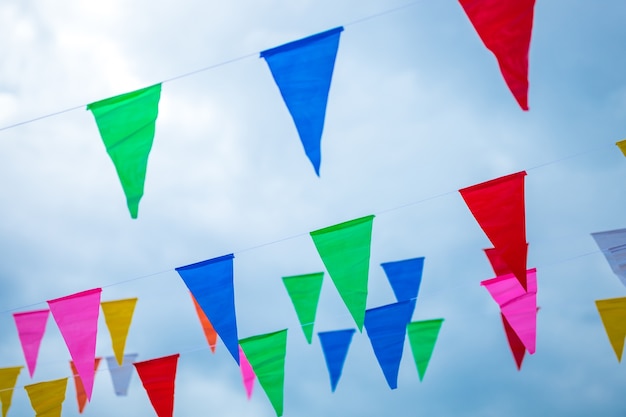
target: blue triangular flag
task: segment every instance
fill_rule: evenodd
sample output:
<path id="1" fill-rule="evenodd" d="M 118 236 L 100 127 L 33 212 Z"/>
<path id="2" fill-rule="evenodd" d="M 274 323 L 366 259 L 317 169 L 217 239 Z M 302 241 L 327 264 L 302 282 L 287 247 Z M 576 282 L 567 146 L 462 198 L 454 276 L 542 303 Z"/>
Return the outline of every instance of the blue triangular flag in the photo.
<path id="1" fill-rule="evenodd" d="M 397 389 L 397 380 L 400 363 L 402 356 L 407 325 L 410 321 L 415 303 L 413 299 L 412 301 L 404 301 L 371 309 L 366 310 L 364 324 L 376 357 L 388 384 L 391 389 Z"/>
<path id="2" fill-rule="evenodd" d="M 424 263 L 424 257 L 416 258 L 392 262 L 382 263 L 381 265 L 385 272 L 396 297 L 397 301 L 414 300 L 417 298 L 421 282 Z"/>
<path id="3" fill-rule="evenodd" d="M 134 353 L 132 354 L 125 354 L 123 357 L 123 361 L 121 367 L 117 362 L 115 356 L 106 357 L 108 367 L 112 381 L 115 393 L 118 396 L 126 396 L 134 368 L 133 363 L 136 361 L 138 354 Z"/>
<path id="4" fill-rule="evenodd" d="M 239 348 L 235 309 L 234 298 L 233 271 L 233 254 L 223 256 L 181 267 L 175 268 L 212 324 L 214 328 L 235 360 L 239 365 Z"/>
<path id="5" fill-rule="evenodd" d="M 321 163 L 321 139 L 324 123 L 328 96 L 340 37 L 343 27 L 339 27 L 261 52 L 260 56 L 265 59 L 287 107 L 294 121 L 306 154 L 313 165 L 318 177 Z"/>
<path id="6" fill-rule="evenodd" d="M 333 393 L 341 376 L 343 367 L 347 354 L 355 329 L 345 329 L 347 330 L 342 330 L 323 332 L 318 333 L 320 340 L 331 382 L 331 389 Z"/>

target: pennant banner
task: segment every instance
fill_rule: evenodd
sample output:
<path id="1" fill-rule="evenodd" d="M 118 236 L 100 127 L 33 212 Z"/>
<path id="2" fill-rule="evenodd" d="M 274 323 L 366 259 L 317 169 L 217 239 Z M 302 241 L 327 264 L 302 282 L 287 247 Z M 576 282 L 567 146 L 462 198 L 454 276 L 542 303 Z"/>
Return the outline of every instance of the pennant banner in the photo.
<path id="1" fill-rule="evenodd" d="M 416 300 L 418 295 L 421 282 L 425 257 L 421 257 L 393 262 L 382 263 L 381 265 L 395 294 L 397 301 Z"/>
<path id="2" fill-rule="evenodd" d="M 327 368 L 330 376 L 331 388 L 332 392 L 334 392 L 341 376 L 346 357 L 354 334 L 356 330 L 354 329 L 348 329 L 344 330 L 340 330 L 324 332 L 319 332 L 318 334 L 325 359 Z"/>
<path id="3" fill-rule="evenodd" d="M 137 298 L 132 298 L 120 300 L 101 302 L 101 305 L 105 320 L 111 336 L 113 350 L 119 365 L 123 364 L 124 351 L 128 333 L 137 300 Z"/>
<path id="4" fill-rule="evenodd" d="M 91 400 L 94 378 L 95 351 L 97 332 L 97 327 L 100 305 L 101 287 L 48 301 L 49 307 L 67 346 L 78 373 L 84 385 L 87 399 Z"/>
<path id="5" fill-rule="evenodd" d="M 599 300 L 596 301 L 596 305 L 610 342 L 619 362 L 621 362 L 625 338 L 626 338 L 626 297 L 618 298 Z"/>
<path id="6" fill-rule="evenodd" d="M 176 270 L 212 324 L 214 328 L 235 360 L 239 365 L 239 348 L 234 298 L 233 269 L 233 253 L 224 256 L 177 268 Z"/>
<path id="7" fill-rule="evenodd" d="M 13 314 L 14 319 L 30 377 L 32 378 L 35 371 L 39 349 L 45 330 L 50 310 L 47 309 Z"/>
<path id="8" fill-rule="evenodd" d="M 68 378 L 61 379 L 38 383 L 30 385 L 27 385 L 23 388 L 27 391 L 32 407 L 36 413 L 36 417 L 61 417 L 62 405 L 65 399 Z"/>
<path id="9" fill-rule="evenodd" d="M 609 231 L 593 233 L 591 234 L 600 249 L 606 258 L 613 271 L 624 285 L 626 286 L 626 229 L 618 229 Z"/>
<path id="10" fill-rule="evenodd" d="M 276 332 L 249 337 L 240 341 L 241 347 L 245 354 L 261 386 L 266 393 L 277 415 L 282 417 L 283 411 L 284 379 L 284 372 L 286 349 L 287 333 L 287 329 Z"/>
<path id="11" fill-rule="evenodd" d="M 19 375 L 23 367 L 19 365 L 18 367 L 0 368 L 0 401 L 2 404 L 2 417 L 6 417 L 9 409 L 11 405 L 13 392 Z"/>
<path id="12" fill-rule="evenodd" d="M 148 159 L 153 142 L 161 90 L 161 83 L 149 87 L 96 102 L 88 105 L 86 109 L 92 111 L 101 136 L 107 151 L 114 164 L 125 194 L 129 211 L 132 218 L 137 218 L 139 203 L 143 195 Z"/>
<path id="13" fill-rule="evenodd" d="M 519 337 L 506 318 L 502 312 L 501 317 L 505 331 L 506 336 L 518 370 L 521 370 L 522 363 L 525 356 L 526 350 L 524 344 Z"/>
<path id="14" fill-rule="evenodd" d="M 314 325 L 318 303 L 323 281 L 323 272 L 295 276 L 283 277 L 283 282 L 285 286 L 293 304 L 304 334 L 308 343 L 311 344 Z"/>
<path id="15" fill-rule="evenodd" d="M 417 368 L 420 381 L 422 381 L 429 363 L 442 324 L 444 319 L 435 319 L 408 323 L 407 330 L 409 340 L 415 363 Z"/>
<path id="16" fill-rule="evenodd" d="M 310 234 L 321 258 L 340 295 L 355 321 L 360 332 L 362 330 L 367 298 L 372 225 L 374 216 L 370 215 L 315 231 Z"/>
<path id="17" fill-rule="evenodd" d="M 174 405 L 175 379 L 179 354 L 163 357 L 146 361 L 133 363 L 136 369 L 153 407 L 159 417 L 172 417 Z"/>
<path id="18" fill-rule="evenodd" d="M 254 372 L 241 347 L 239 347 L 240 367 L 243 382 L 246 392 L 248 400 L 251 398 L 254 386 L 254 382 L 256 378 Z"/>
<path id="19" fill-rule="evenodd" d="M 194 306 L 197 315 L 200 321 L 205 337 L 210 348 L 212 353 L 214 353 L 216 348 L 217 340 L 217 333 L 214 328 L 210 321 L 200 306 L 195 298 L 192 293 L 190 293 Z"/>
<path id="20" fill-rule="evenodd" d="M 83 413 L 85 407 L 87 402 L 87 397 L 85 389 L 81 379 L 73 362 L 70 360 L 70 365 L 75 384 L 79 413 Z M 95 361 L 94 371 L 98 372 L 97 371 L 101 358 L 96 358 Z"/>
<path id="21" fill-rule="evenodd" d="M 616 144 L 622 152 L 625 157 L 626 155 L 626 140 L 622 140 L 617 142 L 616 143 Z"/>
<path id="22" fill-rule="evenodd" d="M 340 37 L 344 27 L 340 27 L 261 52 L 259 56 L 265 59 L 295 124 L 306 154 L 313 165 L 315 172 L 319 177 L 321 158 L 321 139 L 324 125 L 327 102 Z"/>
<path id="23" fill-rule="evenodd" d="M 106 357 L 107 364 L 116 396 L 126 396 L 130 382 L 131 377 L 134 369 L 133 364 L 136 360 L 139 354 L 134 353 L 124 355 L 121 367 L 117 362 L 117 358 L 112 356 Z"/>

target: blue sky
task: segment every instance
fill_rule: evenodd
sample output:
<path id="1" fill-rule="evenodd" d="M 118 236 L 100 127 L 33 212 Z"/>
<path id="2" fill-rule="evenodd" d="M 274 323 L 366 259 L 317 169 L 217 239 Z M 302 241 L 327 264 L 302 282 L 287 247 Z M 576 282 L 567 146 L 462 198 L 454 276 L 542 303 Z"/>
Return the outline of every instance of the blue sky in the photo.
<path id="1" fill-rule="evenodd" d="M 222 344 L 211 355 L 176 267 L 230 253 L 235 253 L 235 288 L 240 338 L 289 327 L 285 382 L 285 416 L 351 415 L 370 416 L 419 414 L 448 416 L 621 415 L 626 411 L 624 366 L 616 361 L 593 301 L 626 294 L 589 234 L 624 227 L 626 160 L 613 143 L 622 139 L 626 112 L 626 82 L 623 75 L 626 7 L 622 2 L 537 1 L 530 55 L 530 112 L 522 112 L 503 82 L 494 58 L 483 46 L 457 1 L 282 1 L 181 2 L 113 1 L 97 4 L 66 0 L 52 4 L 30 1 L 0 4 L 0 128 L 68 109 L 78 109 L 0 131 L 0 177 L 4 186 L 0 209 L 0 367 L 24 364 L 11 312 L 45 307 L 45 301 L 94 287 L 103 287 L 102 300 L 139 297 L 126 348 L 144 360 L 180 352 L 174 415 L 273 416 L 271 405 L 258 385 L 251 401 L 247 401 L 238 370 Z M 337 391 L 332 394 L 318 339 L 307 346 L 280 277 L 324 270 L 307 232 L 368 214 L 374 214 L 368 308 L 390 303 L 394 298 L 379 263 L 425 255 L 425 268 L 414 319 L 446 318 L 425 378 L 420 384 L 407 343 L 401 365 L 398 390 L 388 390 L 365 333 L 355 335 Z M 497 306 L 478 282 L 493 276 L 482 250 L 490 244 L 456 191 L 460 188 L 526 169 L 528 265 L 539 270 L 537 354 L 527 357 L 519 373 L 506 344 Z M 321 178 L 316 177 L 265 62 L 257 57 L 259 51 L 344 24 L 330 93 L 322 145 Z M 130 220 L 119 182 L 85 104 L 213 66 L 209 69 L 164 83 L 139 219 Z M 69 376 L 69 355 L 52 319 L 43 340 L 35 378 L 21 374 L 9 415 L 32 415 L 23 385 Z M 136 374 L 126 398 L 115 397 L 105 365 L 96 376 L 93 398 L 83 415 L 98 417 L 113 414 L 154 415 Z M 318 311 L 317 332 L 350 327 L 351 319 L 326 275 Z M 97 354 L 112 355 L 107 329 L 100 320 Z M 71 382 L 62 415 L 78 416 Z"/>

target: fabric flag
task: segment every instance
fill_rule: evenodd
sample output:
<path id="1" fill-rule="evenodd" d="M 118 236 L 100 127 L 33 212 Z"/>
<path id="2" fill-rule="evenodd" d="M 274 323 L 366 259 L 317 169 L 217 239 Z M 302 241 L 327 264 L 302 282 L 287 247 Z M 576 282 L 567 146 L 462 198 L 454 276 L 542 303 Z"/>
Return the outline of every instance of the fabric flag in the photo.
<path id="1" fill-rule="evenodd" d="M 621 298 L 617 298 L 600 300 L 596 300 L 596 305 L 610 342 L 613 348 L 619 363 L 621 361 L 626 333 L 626 297 Z"/>
<path id="2" fill-rule="evenodd" d="M 101 288 L 96 288 L 64 297 L 48 301 L 49 307 L 67 346 L 78 373 L 84 385 L 87 399 L 91 400 L 94 378 L 95 351 L 97 332 L 97 327 L 100 305 Z"/>
<path id="3" fill-rule="evenodd" d="M 527 271 L 527 278 L 528 290 L 524 289 L 513 274 L 508 274 L 480 282 L 485 287 L 499 306 L 502 314 L 515 332 L 529 353 L 534 355 L 536 344 L 536 323 L 537 309 L 536 296 L 537 290 L 536 269 L 534 268 Z"/>
<path id="4" fill-rule="evenodd" d="M 35 371 L 39 349 L 45 330 L 49 314 L 49 309 L 32 311 L 13 314 L 14 319 L 30 377 L 32 378 Z"/>
<path id="5" fill-rule="evenodd" d="M 254 386 L 254 382 L 256 378 L 254 372 L 241 347 L 239 347 L 240 367 L 243 382 L 246 392 L 248 400 L 251 398 Z"/>
<path id="6" fill-rule="evenodd" d="M 323 332 L 319 332 L 318 334 L 325 359 L 327 368 L 330 376 L 331 388 L 332 392 L 334 392 L 341 376 L 343 368 L 352 339 L 355 329 L 340 330 Z"/>
<path id="7" fill-rule="evenodd" d="M 501 317 L 505 331 L 506 336 L 518 370 L 521 370 L 522 363 L 526 353 L 526 349 L 523 343 L 504 315 L 505 314 L 501 313 Z"/>
<path id="8" fill-rule="evenodd" d="M 397 389 L 397 380 L 400 363 L 402 356 L 407 325 L 409 324 L 413 310 L 414 303 L 410 301 L 403 301 L 367 310 L 365 314 L 365 327 L 377 360 L 384 374 L 386 381 L 391 389 Z"/>
<path id="9" fill-rule="evenodd" d="M 532 30 L 535 0 L 520 0 L 512 1 L 490 0 L 458 0 L 484 44 L 496 57 L 502 74 L 508 87 L 523 110 L 528 110 L 528 63 L 530 43 Z"/>
<path id="10" fill-rule="evenodd" d="M 424 256 L 418 258 L 408 259 L 399 261 L 383 263 L 381 265 L 387 277 L 394 292 L 397 301 L 416 300 L 418 295 L 421 282 L 424 263 Z"/>
<path id="11" fill-rule="evenodd" d="M 86 109 L 92 111 L 107 152 L 112 160 L 123 188 L 127 201 L 127 205 L 132 218 L 137 218 L 139 203 L 143 195 L 148 159 L 153 142 L 161 90 L 161 83 L 152 86 L 89 104 Z"/>
<path id="12" fill-rule="evenodd" d="M 294 306 L 298 318 L 305 336 L 308 343 L 311 344 L 314 325 L 317 307 L 322 286 L 324 273 L 321 272 L 302 275 L 283 277 L 283 282 Z"/>
<path id="13" fill-rule="evenodd" d="M 217 341 L 217 333 L 214 328 L 212 324 L 200 306 L 195 298 L 192 293 L 190 293 L 194 306 L 197 315 L 199 319 L 206 339 L 213 354 L 215 352 Z"/>
<path id="14" fill-rule="evenodd" d="M 503 259 L 498 250 L 494 248 L 483 249 L 487 256 L 493 270 L 496 276 L 500 276 L 505 275 L 512 273 L 509 267 Z"/>
<path id="15" fill-rule="evenodd" d="M 609 231 L 593 233 L 591 234 L 595 241 L 607 260 L 613 271 L 626 287 L 626 229 L 618 229 Z"/>
<path id="16" fill-rule="evenodd" d="M 137 300 L 137 298 L 131 298 L 112 301 L 101 302 L 101 305 L 105 320 L 111 336 L 113 350 L 119 365 L 123 364 L 124 351 L 128 333 Z"/>
<path id="17" fill-rule="evenodd" d="M 442 324 L 444 320 L 442 317 L 441 319 L 436 319 L 412 322 L 408 324 L 407 329 L 408 336 L 414 359 L 417 368 L 420 381 L 422 381 L 428 365 Z"/>
<path id="18" fill-rule="evenodd" d="M 17 366 L 19 367 L 0 368 L 0 401 L 2 404 L 2 417 L 6 417 L 11 404 L 13 392 L 20 372 L 23 366 Z"/>
<path id="19" fill-rule="evenodd" d="M 233 270 L 233 254 L 231 254 L 181 267 L 176 269 L 195 299 L 211 322 L 214 328 L 235 360 L 239 365 L 239 347 L 234 297 Z"/>
<path id="20" fill-rule="evenodd" d="M 35 412 L 36 417 L 61 417 L 62 405 L 65 399 L 68 377 L 56 380 L 42 382 L 25 386 L 24 388 L 27 392 L 32 406 Z"/>
<path id="21" fill-rule="evenodd" d="M 136 360 L 138 354 L 135 353 L 131 354 L 125 354 L 123 358 L 123 362 L 121 366 L 117 363 L 117 358 L 113 356 L 106 357 L 108 367 L 111 377 L 115 393 L 118 396 L 126 396 L 133 371 L 133 364 Z"/>
<path id="22" fill-rule="evenodd" d="M 355 321 L 359 330 L 362 331 L 367 297 L 372 225 L 374 216 L 370 215 L 318 230 L 310 233 L 319 254 L 340 295 Z"/>
<path id="23" fill-rule="evenodd" d="M 524 194 L 524 178 L 527 172 L 523 171 L 458 190 L 475 218 L 503 260 L 509 266 L 509 270 L 513 272 L 524 288 L 526 288 L 526 273 L 527 253 Z"/>
<path id="24" fill-rule="evenodd" d="M 75 366 L 71 360 L 70 365 L 74 379 L 78 405 L 79 411 L 82 414 L 87 402 L 87 398 L 84 386 Z M 94 371 L 97 371 L 101 358 L 96 358 L 95 361 Z"/>
<path id="25" fill-rule="evenodd" d="M 283 415 L 284 374 L 287 334 L 287 328 L 276 332 L 249 337 L 241 340 L 240 344 L 262 388 L 263 388 L 278 416 Z"/>
<path id="26" fill-rule="evenodd" d="M 172 417 L 174 405 L 175 379 L 179 354 L 176 354 L 141 362 L 134 363 L 135 367 L 149 398 L 152 405 L 156 412 L 158 417 Z"/>
<path id="27" fill-rule="evenodd" d="M 616 142 L 616 144 L 620 149 L 624 155 L 625 157 L 626 155 L 626 139 L 624 140 L 623 140 Z"/>
<path id="28" fill-rule="evenodd" d="M 321 139 L 324 125 L 327 102 L 340 37 L 343 27 L 339 27 L 261 52 L 259 56 L 265 59 L 295 124 L 306 154 L 313 165 L 315 172 L 319 176 L 321 157 Z"/>

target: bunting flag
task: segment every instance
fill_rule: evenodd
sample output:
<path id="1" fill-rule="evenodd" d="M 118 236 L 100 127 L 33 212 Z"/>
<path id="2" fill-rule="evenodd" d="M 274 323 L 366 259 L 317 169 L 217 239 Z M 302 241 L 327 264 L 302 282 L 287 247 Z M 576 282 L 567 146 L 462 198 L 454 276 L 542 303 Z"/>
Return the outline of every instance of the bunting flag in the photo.
<path id="1" fill-rule="evenodd" d="M 39 349 L 45 330 L 49 314 L 49 309 L 44 310 L 40 310 L 17 313 L 12 314 L 17 328 L 19 338 L 25 358 L 30 377 L 32 378 L 35 371 Z"/>
<path id="2" fill-rule="evenodd" d="M 526 353 L 526 349 L 523 343 L 504 315 L 505 314 L 501 313 L 501 317 L 505 331 L 506 336 L 518 370 L 521 370 L 522 363 Z"/>
<path id="3" fill-rule="evenodd" d="M 119 365 L 123 363 L 125 345 L 129 329 L 137 300 L 137 298 L 126 299 L 111 301 L 101 302 L 101 305 L 105 320 L 111 336 L 113 350 Z"/>
<path id="4" fill-rule="evenodd" d="M 616 142 L 616 144 L 620 149 L 624 155 L 625 157 L 626 155 L 626 139 L 624 140 L 623 140 Z"/>
<path id="5" fill-rule="evenodd" d="M 420 381 L 422 381 L 425 374 L 442 324 L 444 320 L 444 318 L 427 320 L 408 323 L 407 330 L 408 336 L 414 359 L 417 368 Z"/>
<path id="6" fill-rule="evenodd" d="M 0 401 L 2 404 L 2 417 L 6 417 L 9 409 L 11 405 L 13 392 L 19 375 L 23 366 L 17 366 L 19 367 L 0 368 Z"/>
<path id="7" fill-rule="evenodd" d="M 626 333 L 626 297 L 616 298 L 600 300 L 596 300 L 596 305 L 610 342 L 619 362 L 621 361 Z"/>
<path id="8" fill-rule="evenodd" d="M 282 417 L 283 411 L 284 377 L 284 371 L 286 351 L 287 328 L 276 332 L 258 335 L 243 339 L 240 342 L 241 347 L 245 354 L 261 386 L 264 390 L 270 401 L 277 415 Z"/>
<path id="9" fill-rule="evenodd" d="M 322 286 L 324 273 L 321 272 L 302 275 L 283 277 L 283 282 L 294 306 L 298 318 L 305 336 L 308 343 L 311 344 L 314 325 L 319 298 Z"/>
<path id="10" fill-rule="evenodd" d="M 234 299 L 233 268 L 234 254 L 230 254 L 175 269 L 183 280 L 197 302 L 212 324 L 214 328 L 235 360 L 239 365 L 239 347 Z"/>
<path id="11" fill-rule="evenodd" d="M 498 0 L 458 0 L 484 44 L 496 57 L 502 74 L 507 85 L 522 109 L 528 111 L 528 60 L 533 21 L 535 0 L 502 1 Z"/>
<path id="12" fill-rule="evenodd" d="M 382 263 L 381 265 L 394 292 L 397 301 L 416 300 L 418 295 L 421 282 L 424 263 L 424 257 L 416 258 L 392 262 Z"/>
<path id="13" fill-rule="evenodd" d="M 33 409 L 34 409 L 36 417 L 61 417 L 62 405 L 65 399 L 68 378 L 49 381 L 23 386 L 27 392 Z"/>
<path id="14" fill-rule="evenodd" d="M 158 417 L 172 417 L 174 405 L 175 379 L 179 354 L 176 354 L 141 362 L 133 363 L 136 369 L 153 407 L 156 412 Z"/>
<path id="15" fill-rule="evenodd" d="M 129 211 L 132 218 L 137 218 L 139 203 L 143 195 L 149 154 L 152 148 L 161 90 L 161 83 L 152 86 L 89 104 L 86 109 L 92 111 L 101 136 L 107 151 L 115 167 L 126 197 Z"/>
<path id="16" fill-rule="evenodd" d="M 600 249 L 604 255 L 613 271 L 626 287 L 626 229 L 618 229 L 609 231 L 593 233 L 591 234 Z"/>
<path id="17" fill-rule="evenodd" d="M 343 27 L 339 27 L 261 52 L 259 56 L 265 59 L 295 124 L 306 154 L 313 165 L 315 172 L 319 177 L 321 158 L 321 139 L 324 125 L 327 102 L 340 37 Z"/>
<path id="18" fill-rule="evenodd" d="M 117 363 L 117 358 L 113 356 L 106 357 L 108 367 L 116 396 L 126 396 L 127 394 L 130 381 L 133 371 L 133 364 L 136 360 L 138 354 L 135 353 L 131 354 L 125 354 L 123 358 L 123 362 L 121 366 Z"/>
<path id="19" fill-rule="evenodd" d="M 101 288 L 96 288 L 64 297 L 48 301 L 49 307 L 67 346 L 78 373 L 84 385 L 87 399 L 91 400 L 94 378 L 95 351 L 97 332 L 97 327 L 100 305 Z"/>
<path id="20" fill-rule="evenodd" d="M 197 315 L 200 321 L 205 337 L 210 348 L 212 353 L 214 353 L 216 348 L 217 340 L 217 333 L 214 328 L 212 324 L 200 306 L 195 298 L 192 293 L 190 293 L 194 306 Z"/>
<path id="21" fill-rule="evenodd" d="M 407 325 L 409 324 L 413 310 L 414 302 L 410 301 L 403 301 L 367 310 L 365 314 L 365 327 L 377 360 L 384 374 L 386 381 L 391 389 L 397 389 L 397 380 L 400 363 L 402 356 Z"/>
<path id="22" fill-rule="evenodd" d="M 362 331 L 365 313 L 368 287 L 368 280 L 372 226 L 374 216 L 370 215 L 318 230 L 310 233 L 319 254 L 340 295 L 351 314 L 359 330 Z"/>
<path id="23" fill-rule="evenodd" d="M 491 266 L 496 276 L 500 276 L 505 275 L 512 273 L 512 272 L 496 248 L 489 248 L 483 250 L 487 256 Z"/>
<path id="24" fill-rule="evenodd" d="M 475 218 L 503 260 L 521 283 L 526 289 L 527 244 L 526 239 L 524 191 L 524 178 L 527 172 L 523 171 L 458 190 Z"/>
<path id="25" fill-rule="evenodd" d="M 243 382 L 246 392 L 248 400 L 251 398 L 254 386 L 254 382 L 256 378 L 253 370 L 242 349 L 239 346 L 240 368 Z"/>
<path id="26" fill-rule="evenodd" d="M 352 339 L 355 329 L 340 330 L 324 332 L 319 332 L 318 334 L 325 359 L 327 368 L 330 376 L 331 390 L 334 392 L 341 376 L 343 368 Z"/>
<path id="27" fill-rule="evenodd" d="M 537 309 L 536 296 L 537 290 L 536 269 L 534 268 L 527 271 L 527 280 L 528 288 L 526 291 L 512 273 L 480 282 L 489 292 L 493 298 L 500 307 L 502 314 L 525 347 L 527 351 L 531 354 L 535 353 L 536 337 L 536 323 Z"/>
<path id="28" fill-rule="evenodd" d="M 79 413 L 82 414 L 87 402 L 87 397 L 85 389 L 81 379 L 73 362 L 74 361 L 70 361 L 70 365 L 75 384 Z M 94 371 L 97 371 L 101 358 L 95 358 L 95 362 Z"/>

